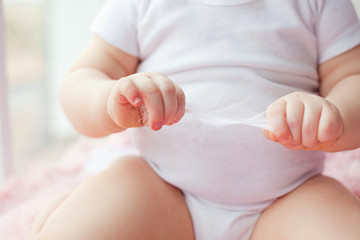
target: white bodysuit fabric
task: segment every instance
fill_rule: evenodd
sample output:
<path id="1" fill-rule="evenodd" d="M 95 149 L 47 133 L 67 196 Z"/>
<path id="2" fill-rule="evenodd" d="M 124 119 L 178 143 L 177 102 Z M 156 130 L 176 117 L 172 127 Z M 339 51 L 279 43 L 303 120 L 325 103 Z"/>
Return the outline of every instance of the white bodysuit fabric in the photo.
<path id="1" fill-rule="evenodd" d="M 120 49 L 140 59 L 139 72 L 148 71 L 159 72 L 168 76 L 184 90 L 189 111 L 179 123 L 156 132 L 144 127 L 131 130 L 134 142 L 144 158 L 163 179 L 178 187 L 183 191 L 192 216 L 197 240 L 211 240 L 215 239 L 242 240 L 249 239 L 253 228 L 261 212 L 278 197 L 289 192 L 311 177 L 322 172 L 324 153 L 312 151 L 289 151 L 279 144 L 268 141 L 263 137 L 260 129 L 249 124 L 216 125 L 216 121 L 206 121 L 192 111 L 227 119 L 243 120 L 265 111 L 268 105 L 280 97 L 296 91 L 303 91 L 317 94 L 319 86 L 317 65 L 354 47 L 360 43 L 360 25 L 350 0 L 119 0 L 107 0 L 92 28 L 93 32 Z"/>

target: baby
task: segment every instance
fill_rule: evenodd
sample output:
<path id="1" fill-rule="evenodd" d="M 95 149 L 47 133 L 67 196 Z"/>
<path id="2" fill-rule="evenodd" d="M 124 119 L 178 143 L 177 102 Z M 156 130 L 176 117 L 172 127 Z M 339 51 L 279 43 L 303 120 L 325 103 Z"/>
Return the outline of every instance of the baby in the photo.
<path id="1" fill-rule="evenodd" d="M 44 239 L 89 240 L 94 239 L 253 240 L 305 239 L 310 240 L 360 240 L 360 202 L 338 182 L 322 175 L 324 153 L 353 149 L 360 146 L 360 25 L 350 0 L 107 0 L 93 26 L 94 36 L 65 78 L 61 92 L 62 106 L 70 121 L 80 133 L 93 137 L 101 137 L 128 129 L 141 156 L 123 156 L 103 172 L 87 180 L 69 194 L 62 194 L 39 214 L 31 233 L 32 239 Z M 249 123 L 216 125 L 216 120 L 204 122 L 204 116 L 214 116 L 224 119 L 244 120 L 264 111 L 271 130 L 260 130 Z M 196 113 L 203 113 L 201 119 Z"/>

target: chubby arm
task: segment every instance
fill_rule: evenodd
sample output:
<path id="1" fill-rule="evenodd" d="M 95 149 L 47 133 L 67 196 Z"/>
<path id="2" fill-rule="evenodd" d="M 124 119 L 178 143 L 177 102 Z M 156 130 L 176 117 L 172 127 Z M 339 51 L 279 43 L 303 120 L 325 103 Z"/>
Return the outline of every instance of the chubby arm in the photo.
<path id="1" fill-rule="evenodd" d="M 111 80 L 120 78 L 135 72 L 138 62 L 137 58 L 129 55 L 117 49 L 98 37 L 94 36 L 75 62 L 70 70 L 64 78 L 60 93 L 61 104 L 66 115 L 77 131 L 85 135 L 93 137 L 99 137 L 107 135 L 111 133 L 123 130 L 113 122 L 109 117 L 107 113 L 107 103 L 111 90 L 117 81 Z"/>
<path id="2" fill-rule="evenodd" d="M 329 151 L 335 151 L 352 149 L 360 147 L 360 44 L 358 46 L 343 54 L 320 65 L 319 71 L 321 82 L 320 94 L 335 105 L 339 109 L 344 126 L 344 130 L 342 134 L 334 145 L 330 147 Z"/>
<path id="3" fill-rule="evenodd" d="M 319 66 L 320 86 L 320 96 L 316 96 L 312 94 L 298 92 L 287 95 L 277 100 L 268 107 L 267 112 L 267 118 L 274 130 L 274 132 L 264 131 L 264 136 L 270 140 L 280 143 L 289 149 L 298 150 L 318 150 L 332 152 L 352 149 L 360 147 L 360 49 L 360 45 L 353 49 L 323 63 Z"/>
<path id="4" fill-rule="evenodd" d="M 60 93 L 61 103 L 65 113 L 74 126 L 80 133 L 92 137 L 100 137 L 121 131 L 127 128 L 147 126 L 156 131 L 161 129 L 163 125 L 172 125 L 177 122 L 183 117 L 185 110 L 185 96 L 181 88 L 169 79 L 168 77 L 158 73 L 152 72 L 135 73 L 138 65 L 138 59 L 114 47 L 99 37 L 94 36 L 90 43 L 85 49 L 66 76 Z"/>

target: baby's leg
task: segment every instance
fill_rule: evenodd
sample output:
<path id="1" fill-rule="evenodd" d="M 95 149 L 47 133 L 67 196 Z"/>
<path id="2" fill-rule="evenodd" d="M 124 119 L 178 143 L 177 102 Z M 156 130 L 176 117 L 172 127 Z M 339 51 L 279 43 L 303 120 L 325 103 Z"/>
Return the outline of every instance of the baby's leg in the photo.
<path id="1" fill-rule="evenodd" d="M 345 187 L 335 180 L 324 176 L 318 176 L 309 180 L 292 192 L 279 199 L 268 208 L 261 216 L 256 226 L 251 240 L 261 240 L 265 239 L 270 240 L 305 240 L 360 240 L 360 201 L 353 196 Z"/>
<path id="2" fill-rule="evenodd" d="M 38 240 L 63 239 L 70 240 L 127 239 L 169 239 L 190 240 L 194 239 L 191 219 L 185 202 L 181 192 L 162 180 L 140 157 L 127 157 L 116 162 L 108 169 L 83 183 L 68 196 L 63 202 L 47 219 L 39 232 L 34 239 Z"/>
<path id="3" fill-rule="evenodd" d="M 71 191 L 65 191 L 59 194 L 54 198 L 48 204 L 43 207 L 34 220 L 33 224 L 29 233 L 29 239 L 34 239 L 38 234 L 49 217 L 54 211 L 56 209 L 63 203 L 66 198 L 70 195 Z"/>

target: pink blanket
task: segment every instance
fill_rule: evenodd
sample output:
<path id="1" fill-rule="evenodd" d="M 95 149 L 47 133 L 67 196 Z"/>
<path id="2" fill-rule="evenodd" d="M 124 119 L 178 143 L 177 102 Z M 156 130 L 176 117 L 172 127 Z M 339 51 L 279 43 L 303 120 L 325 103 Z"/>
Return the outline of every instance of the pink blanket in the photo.
<path id="1" fill-rule="evenodd" d="M 85 178 L 91 175 L 91 169 L 86 169 L 87 163 L 99 148 L 108 152 L 109 148 L 114 149 L 123 149 L 120 151 L 126 151 L 131 148 L 125 135 L 118 137 L 109 138 L 101 141 L 82 138 L 62 157 L 55 163 L 35 167 L 29 174 L 13 177 L 0 187 L 0 240 L 25 240 L 34 218 L 39 209 L 56 194 L 61 191 L 74 188 Z M 360 149 L 356 150 L 327 155 L 325 170 L 325 174 L 329 175 L 339 180 L 355 194 L 360 198 Z"/>

